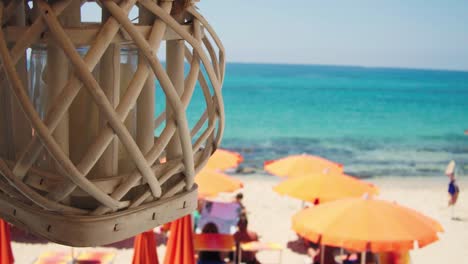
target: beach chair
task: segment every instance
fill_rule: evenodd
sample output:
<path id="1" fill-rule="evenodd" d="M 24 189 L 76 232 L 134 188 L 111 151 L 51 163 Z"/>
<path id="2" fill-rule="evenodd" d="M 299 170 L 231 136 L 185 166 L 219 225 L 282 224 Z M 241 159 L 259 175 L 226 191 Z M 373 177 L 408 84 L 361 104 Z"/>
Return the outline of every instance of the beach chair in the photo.
<path id="1" fill-rule="evenodd" d="M 194 247 L 196 251 L 211 251 L 232 252 L 235 248 L 235 244 L 234 239 L 232 235 L 224 234 L 216 234 L 209 233 L 205 234 L 194 234 Z"/>
<path id="2" fill-rule="evenodd" d="M 74 263 L 81 264 L 112 264 L 116 254 L 114 252 L 106 251 L 87 251 L 79 254 L 80 255 L 76 258 Z"/>
<path id="3" fill-rule="evenodd" d="M 232 235 L 226 234 L 203 233 L 201 234 L 194 234 L 194 247 L 198 257 L 198 252 L 205 251 L 219 252 L 224 253 L 227 257 L 229 253 L 234 253 L 236 249 L 234 239 Z"/>
<path id="4" fill-rule="evenodd" d="M 71 263 L 73 259 L 70 251 L 59 251 L 61 252 L 55 251 L 48 251 L 44 252 L 38 257 L 34 263 L 35 264 L 66 264 Z"/>
<path id="5" fill-rule="evenodd" d="M 79 264 L 112 264 L 115 257 L 115 252 L 105 251 L 90 251 L 82 252 L 74 259 L 70 251 L 46 251 L 41 254 L 36 260 L 33 264 L 72 264 L 70 263 Z"/>
<path id="6" fill-rule="evenodd" d="M 239 259 L 242 254 L 242 251 L 253 251 L 257 252 L 264 251 L 274 251 L 279 253 L 278 258 L 278 262 L 276 263 L 282 263 L 282 254 L 284 247 L 277 243 L 271 242 L 251 241 L 253 242 L 243 243 L 240 246 L 239 257 Z"/>
<path id="7" fill-rule="evenodd" d="M 410 252 L 407 251 L 403 252 L 389 252 L 379 253 L 378 256 L 378 263 L 381 264 L 410 264 L 410 258 L 409 253 Z"/>

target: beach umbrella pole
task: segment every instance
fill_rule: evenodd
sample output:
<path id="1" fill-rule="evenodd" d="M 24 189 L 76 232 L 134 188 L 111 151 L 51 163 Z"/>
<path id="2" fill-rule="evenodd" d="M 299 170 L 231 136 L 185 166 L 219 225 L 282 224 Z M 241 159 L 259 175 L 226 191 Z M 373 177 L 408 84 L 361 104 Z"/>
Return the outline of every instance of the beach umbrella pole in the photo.
<path id="1" fill-rule="evenodd" d="M 322 243 L 320 246 L 320 263 L 322 264 L 326 263 L 324 261 L 325 250 L 325 247 Z"/>
<path id="2" fill-rule="evenodd" d="M 74 247 L 70 247 L 71 251 L 72 264 L 73 263 L 75 263 L 75 260 Z"/>
<path id="3" fill-rule="evenodd" d="M 361 253 L 361 264 L 365 264 L 366 262 L 366 252 L 364 251 L 362 252 Z"/>

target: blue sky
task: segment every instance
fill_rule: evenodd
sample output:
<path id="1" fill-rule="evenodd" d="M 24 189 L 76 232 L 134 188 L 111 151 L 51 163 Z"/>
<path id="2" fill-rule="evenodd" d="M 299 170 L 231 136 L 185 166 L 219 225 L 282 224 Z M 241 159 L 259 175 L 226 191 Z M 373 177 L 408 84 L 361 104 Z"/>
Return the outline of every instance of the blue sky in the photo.
<path id="1" fill-rule="evenodd" d="M 292 0 L 288 1 L 266 0 L 236 0 L 232 1 L 210 0 L 201 0 L 198 6 L 215 28 L 225 44 L 229 61 L 248 62 L 318 64 L 328 64 L 419 68 L 458 69 L 468 70 L 468 1 L 448 0 L 435 1 L 431 0 L 358 0 L 354 1 L 340 0 Z"/>
<path id="2" fill-rule="evenodd" d="M 201 0 L 198 4 L 201 11 L 217 31 L 226 48 L 228 61 L 239 62 L 352 65 L 366 66 L 448 69 L 468 70 L 468 1 L 464 0 L 355 0 L 291 0 L 287 1 L 269 0 Z M 97 16 L 91 11 L 86 11 L 88 17 Z"/>

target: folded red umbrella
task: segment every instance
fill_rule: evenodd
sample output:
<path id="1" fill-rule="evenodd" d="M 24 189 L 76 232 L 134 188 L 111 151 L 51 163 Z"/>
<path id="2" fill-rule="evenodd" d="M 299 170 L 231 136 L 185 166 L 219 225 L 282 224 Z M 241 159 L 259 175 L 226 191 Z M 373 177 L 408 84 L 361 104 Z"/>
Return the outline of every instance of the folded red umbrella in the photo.
<path id="1" fill-rule="evenodd" d="M 171 264 L 175 263 L 180 264 L 195 264 L 194 252 L 193 233 L 193 227 L 191 215 L 187 215 L 171 223 L 169 238 L 167 244 L 166 254 L 165 257 L 164 264 Z"/>
<path id="2" fill-rule="evenodd" d="M 159 263 L 157 255 L 156 246 L 156 241 L 154 233 L 152 230 L 140 234 L 135 237 L 134 244 L 134 253 L 132 263 L 135 264 L 157 264 Z"/>
<path id="3" fill-rule="evenodd" d="M 10 228 L 8 224 L 8 223 L 1 219 L 0 220 L 0 264 L 10 264 L 14 263 L 14 258 L 12 253 L 11 244 Z"/>

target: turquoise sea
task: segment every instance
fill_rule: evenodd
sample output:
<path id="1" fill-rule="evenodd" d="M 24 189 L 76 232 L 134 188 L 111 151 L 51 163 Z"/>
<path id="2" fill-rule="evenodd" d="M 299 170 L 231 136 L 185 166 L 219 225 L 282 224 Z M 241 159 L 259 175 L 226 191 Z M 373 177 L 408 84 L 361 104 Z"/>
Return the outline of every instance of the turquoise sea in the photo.
<path id="1" fill-rule="evenodd" d="M 404 176 L 415 175 L 422 176 L 442 175 L 448 160 L 457 160 L 459 174 L 468 174 L 468 136 L 464 135 L 464 130 L 468 129 L 468 72 L 380 68 L 304 65 L 242 64 L 232 63 L 227 65 L 223 92 L 226 114 L 226 127 L 222 147 L 240 152 L 245 158 L 244 166 L 262 168 L 264 161 L 292 154 L 305 153 L 322 156 L 344 164 L 346 173 L 359 176 Z M 195 94 L 195 99 L 202 94 Z"/>

